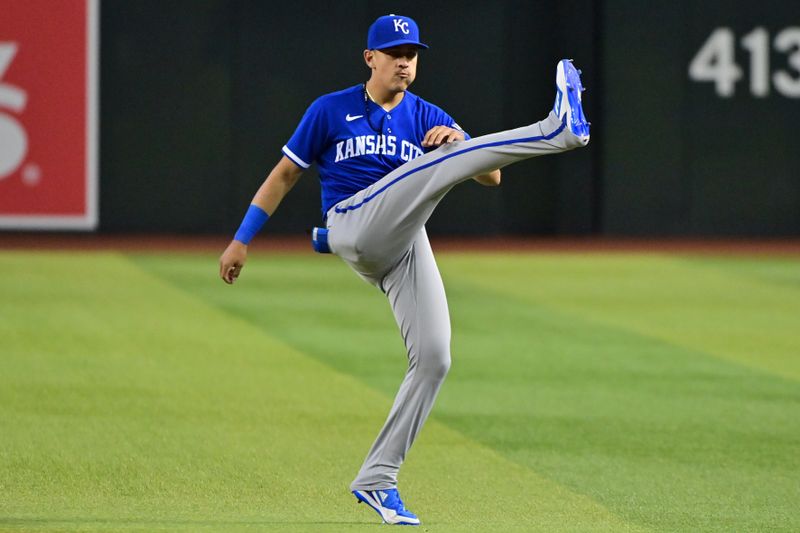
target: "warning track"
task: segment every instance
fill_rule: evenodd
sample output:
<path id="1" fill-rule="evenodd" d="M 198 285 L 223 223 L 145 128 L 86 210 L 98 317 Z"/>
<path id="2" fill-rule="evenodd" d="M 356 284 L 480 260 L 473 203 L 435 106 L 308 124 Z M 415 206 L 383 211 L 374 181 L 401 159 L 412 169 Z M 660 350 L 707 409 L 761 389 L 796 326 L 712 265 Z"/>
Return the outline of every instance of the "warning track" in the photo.
<path id="1" fill-rule="evenodd" d="M 459 237 L 431 235 L 432 245 L 436 251 L 512 253 L 546 252 L 551 253 L 685 253 L 751 255 L 800 255 L 800 238 L 784 239 L 679 239 L 600 238 L 495 236 L 491 237 Z M 230 241 L 230 235 L 179 235 L 48 233 L 0 232 L 0 250 L 84 250 L 136 252 L 194 252 L 221 253 Z M 313 252 L 307 236 L 277 236 L 266 234 L 258 237 L 250 247 L 252 252 L 284 253 Z"/>

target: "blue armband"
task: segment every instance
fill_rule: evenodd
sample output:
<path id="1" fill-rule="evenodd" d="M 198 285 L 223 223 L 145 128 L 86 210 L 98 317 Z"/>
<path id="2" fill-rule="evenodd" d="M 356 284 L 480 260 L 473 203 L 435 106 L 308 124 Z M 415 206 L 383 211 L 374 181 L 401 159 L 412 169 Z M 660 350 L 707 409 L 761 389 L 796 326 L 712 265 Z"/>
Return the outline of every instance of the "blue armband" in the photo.
<path id="1" fill-rule="evenodd" d="M 241 224 L 234 237 L 234 239 L 247 245 L 269 219 L 269 215 L 262 209 L 255 204 L 251 204 Z"/>

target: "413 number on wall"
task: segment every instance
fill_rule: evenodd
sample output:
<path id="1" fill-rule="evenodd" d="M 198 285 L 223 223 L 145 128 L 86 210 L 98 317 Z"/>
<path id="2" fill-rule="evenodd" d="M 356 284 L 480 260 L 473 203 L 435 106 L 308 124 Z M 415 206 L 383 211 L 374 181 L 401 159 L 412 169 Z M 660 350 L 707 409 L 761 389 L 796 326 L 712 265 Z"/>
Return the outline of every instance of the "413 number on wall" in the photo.
<path id="1" fill-rule="evenodd" d="M 749 89 L 752 96 L 761 98 L 768 97 L 773 90 L 783 96 L 791 98 L 800 98 L 800 27 L 789 27 L 782 30 L 775 35 L 771 42 L 768 30 L 762 27 L 758 27 L 740 38 L 739 43 L 749 56 Z M 736 62 L 736 37 L 732 28 L 720 27 L 712 32 L 690 62 L 688 70 L 689 78 L 694 81 L 714 83 L 716 94 L 724 98 L 732 97 L 735 93 L 736 85 L 743 77 L 743 70 Z M 781 57 L 780 66 L 771 69 L 771 55 L 770 42 L 777 56 Z"/>

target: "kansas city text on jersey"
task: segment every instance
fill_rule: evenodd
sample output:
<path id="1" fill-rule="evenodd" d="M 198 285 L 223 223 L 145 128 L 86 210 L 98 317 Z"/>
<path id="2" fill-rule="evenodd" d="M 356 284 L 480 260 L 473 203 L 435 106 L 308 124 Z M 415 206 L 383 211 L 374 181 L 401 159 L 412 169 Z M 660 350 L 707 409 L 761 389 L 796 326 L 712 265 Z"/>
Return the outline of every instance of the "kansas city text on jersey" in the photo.
<path id="1" fill-rule="evenodd" d="M 336 144 L 336 151 L 335 162 L 339 162 L 354 157 L 377 154 L 383 155 L 394 156 L 397 152 L 397 137 L 390 135 L 365 135 L 349 138 Z M 409 161 L 423 154 L 423 150 L 406 140 L 402 140 L 400 144 L 400 158 L 404 161 Z"/>

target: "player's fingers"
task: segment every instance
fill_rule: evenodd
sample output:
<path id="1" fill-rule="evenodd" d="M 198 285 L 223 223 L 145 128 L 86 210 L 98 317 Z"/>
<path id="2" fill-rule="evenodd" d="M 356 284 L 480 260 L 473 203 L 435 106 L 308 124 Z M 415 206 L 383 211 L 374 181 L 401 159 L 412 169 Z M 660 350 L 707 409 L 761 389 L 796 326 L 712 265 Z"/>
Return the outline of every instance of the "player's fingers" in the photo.
<path id="1" fill-rule="evenodd" d="M 430 137 L 429 135 L 428 144 L 430 146 L 437 146 L 441 145 L 450 129 L 444 126 L 436 126 L 429 131 Z"/>
<path id="2" fill-rule="evenodd" d="M 452 130 L 442 127 L 437 133 L 435 140 L 435 145 L 438 146 L 446 142 Z"/>
<path id="3" fill-rule="evenodd" d="M 437 128 L 438 127 L 434 127 L 427 132 L 422 142 L 422 147 L 427 147 L 432 146 L 432 139 L 435 135 Z"/>
<path id="4" fill-rule="evenodd" d="M 458 140 L 464 140 L 460 132 L 452 128 L 445 128 L 443 132 L 441 143 L 451 143 Z"/>
<path id="5" fill-rule="evenodd" d="M 429 147 L 436 145 L 436 138 L 438 134 L 438 126 L 428 131 L 426 135 L 425 139 L 422 146 Z"/>
<path id="6" fill-rule="evenodd" d="M 229 263 L 223 263 L 222 266 L 220 276 L 226 283 L 231 284 L 235 278 L 234 279 L 233 273 L 236 267 L 236 266 Z"/>
<path id="7" fill-rule="evenodd" d="M 445 137 L 444 142 L 449 143 L 451 143 L 455 141 L 460 140 L 460 137 L 457 131 L 453 130 L 450 130 Z"/>
<path id="8" fill-rule="evenodd" d="M 459 140 L 463 140 L 463 135 L 455 129 L 444 126 L 436 126 L 427 132 L 422 142 L 422 147 L 438 146 L 444 143 L 448 143 Z"/>

